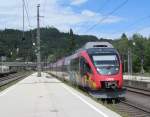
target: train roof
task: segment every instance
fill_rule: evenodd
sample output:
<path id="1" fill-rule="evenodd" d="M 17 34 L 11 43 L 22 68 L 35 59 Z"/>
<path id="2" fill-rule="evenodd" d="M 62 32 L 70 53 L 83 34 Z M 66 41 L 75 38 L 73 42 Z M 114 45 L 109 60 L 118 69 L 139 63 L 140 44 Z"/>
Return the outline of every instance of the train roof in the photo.
<path id="1" fill-rule="evenodd" d="M 115 48 L 112 46 L 113 45 L 108 42 L 90 42 L 86 43 L 83 47 L 83 49 L 96 48 Z"/>
<path id="2" fill-rule="evenodd" d="M 83 47 L 77 50 L 76 50 L 76 52 L 73 54 L 69 56 L 65 57 L 65 59 L 64 59 L 64 65 L 67 65 L 70 64 L 70 60 L 76 58 L 79 56 L 79 52 L 81 52 L 82 50 L 86 50 L 89 54 L 94 54 L 94 53 L 102 53 L 103 52 L 103 53 L 116 53 L 117 52 L 116 49 L 114 49 L 114 47 L 112 46 L 112 44 L 109 43 L 109 42 L 88 42 Z M 61 62 L 60 61 L 57 62 L 58 64 L 61 64 Z M 60 63 L 58 63 L 58 62 L 60 62 Z"/>
<path id="3" fill-rule="evenodd" d="M 77 52 L 79 52 L 83 50 L 87 50 L 93 48 L 115 48 L 112 46 L 113 45 L 108 42 L 87 42 L 84 46 L 76 51 Z"/>

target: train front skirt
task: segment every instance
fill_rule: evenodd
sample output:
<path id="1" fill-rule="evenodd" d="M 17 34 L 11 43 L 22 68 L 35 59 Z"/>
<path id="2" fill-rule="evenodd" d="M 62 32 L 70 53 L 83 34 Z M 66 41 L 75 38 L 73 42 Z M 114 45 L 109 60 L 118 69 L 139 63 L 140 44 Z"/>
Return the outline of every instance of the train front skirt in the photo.
<path id="1" fill-rule="evenodd" d="M 95 98 L 109 98 L 107 99 L 114 98 L 124 98 L 126 93 L 126 89 L 124 88 L 120 89 L 104 89 L 96 91 L 91 90 L 87 92 L 90 93 L 88 94 Z"/>

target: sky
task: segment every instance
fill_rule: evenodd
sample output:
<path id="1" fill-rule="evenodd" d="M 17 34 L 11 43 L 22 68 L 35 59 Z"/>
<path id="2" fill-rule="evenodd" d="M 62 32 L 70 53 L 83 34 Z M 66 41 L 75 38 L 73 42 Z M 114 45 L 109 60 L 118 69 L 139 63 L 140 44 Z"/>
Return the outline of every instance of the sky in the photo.
<path id="1" fill-rule="evenodd" d="M 130 37 L 135 33 L 139 33 L 145 36 L 150 36 L 150 0 L 24 0 L 25 2 L 28 16 L 25 11 L 25 30 L 36 28 L 37 23 L 36 19 L 37 11 L 37 7 L 36 9 L 37 4 L 40 4 L 40 15 L 44 17 L 40 17 L 40 27 L 54 27 L 58 28 L 61 32 L 68 32 L 71 27 L 75 34 L 86 35 L 94 35 L 100 38 L 106 38 L 115 39 L 120 37 L 122 33 L 126 33 Z M 10 28 L 22 30 L 22 0 L 1 0 L 0 9 L 0 29 Z"/>

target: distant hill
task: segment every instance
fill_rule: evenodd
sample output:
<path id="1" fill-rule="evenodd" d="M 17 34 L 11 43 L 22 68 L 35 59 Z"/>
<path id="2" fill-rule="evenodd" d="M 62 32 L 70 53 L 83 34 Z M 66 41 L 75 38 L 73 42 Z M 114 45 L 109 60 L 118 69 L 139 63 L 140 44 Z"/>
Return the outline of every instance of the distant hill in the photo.
<path id="1" fill-rule="evenodd" d="M 96 36 L 88 35 L 73 35 L 75 45 L 74 48 L 71 48 L 70 45 L 70 41 L 72 41 L 71 37 L 69 33 L 60 32 L 58 29 L 49 27 L 50 28 L 41 28 L 41 51 L 43 59 L 47 58 L 50 55 L 54 55 L 58 57 L 56 58 L 59 58 L 65 54 L 70 53 L 76 49 L 81 47 L 82 46 L 87 42 L 92 41 L 104 41 L 104 39 L 99 40 Z M 22 31 L 13 29 L 6 29 L 0 31 L 0 55 L 6 55 L 10 60 L 14 60 L 19 57 L 23 57 L 25 59 L 23 60 L 35 61 L 36 59 L 35 52 L 37 47 L 33 46 L 33 43 L 36 43 L 36 29 L 29 31 L 25 31 L 25 39 L 22 38 Z M 17 52 L 18 48 L 19 50 L 17 54 Z M 70 47 L 70 51 L 69 49 Z"/>

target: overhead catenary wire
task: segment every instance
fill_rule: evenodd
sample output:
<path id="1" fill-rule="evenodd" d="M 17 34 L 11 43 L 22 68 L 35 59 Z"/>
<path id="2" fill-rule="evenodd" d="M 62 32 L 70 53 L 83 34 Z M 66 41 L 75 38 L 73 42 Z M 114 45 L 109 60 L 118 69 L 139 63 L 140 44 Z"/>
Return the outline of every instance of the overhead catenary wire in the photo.
<path id="1" fill-rule="evenodd" d="M 148 27 L 141 27 L 137 29 L 132 30 L 132 32 L 139 33 L 139 31 L 146 30 L 144 29 L 150 28 L 150 25 L 146 26 Z M 131 32 L 127 32 L 125 33 L 129 33 Z"/>
<path id="2" fill-rule="evenodd" d="M 29 1 L 25 0 L 24 6 L 27 18 L 29 28 L 30 27 L 31 28 L 32 27 L 31 24 L 29 14 L 28 10 L 29 12 L 28 2 Z"/>
<path id="3" fill-rule="evenodd" d="M 26 0 L 23 0 L 23 16 L 24 18 L 26 17 L 24 16 L 26 13 L 26 16 L 28 24 L 29 29 L 31 34 L 31 40 L 33 45 L 34 41 L 34 30 L 30 29 L 34 27 L 32 26 L 31 25 L 31 21 L 30 16 L 31 16 L 29 12 L 30 11 L 29 7 L 29 3 L 28 2 L 30 1 Z M 28 58 L 30 54 L 30 52 L 27 48 L 26 53 L 26 60 L 28 61 L 29 58 Z M 25 39 L 26 41 L 25 35 L 25 33 L 22 40 L 22 43 Z M 25 23 L 25 19 L 24 19 L 24 21 Z M 24 26 L 25 28 L 25 25 Z"/>
<path id="4" fill-rule="evenodd" d="M 44 17 L 45 17 L 45 13 L 46 9 L 47 0 L 44 0 L 43 11 L 43 13 Z M 43 20 L 43 24 L 45 25 L 45 18 Z"/>
<path id="5" fill-rule="evenodd" d="M 143 17 L 139 19 L 136 21 L 135 21 L 132 23 L 124 27 L 122 30 L 127 29 L 129 29 L 131 27 L 135 26 L 140 23 L 148 19 L 150 19 L 150 15 Z M 118 31 L 113 31 L 115 32 L 111 32 L 111 34 L 115 34 L 114 35 L 118 33 Z M 120 28 L 119 31 L 121 30 Z M 124 31 L 122 31 L 122 32 L 123 32 Z"/>
<path id="6" fill-rule="evenodd" d="M 123 33 L 130 35 L 128 34 L 133 33 L 135 33 L 133 32 L 137 33 L 142 30 L 146 29 L 146 28 L 150 28 L 150 25 L 148 25 L 145 29 L 145 27 L 141 27 L 137 29 L 138 28 L 135 28 L 131 31 L 122 31 L 118 33 L 118 31 L 112 32 L 108 34 L 110 34 L 117 35 Z M 124 29 L 128 29 L 133 26 L 137 25 L 140 26 L 138 24 L 150 18 L 150 15 L 143 17 L 139 19 L 135 22 L 123 28 Z"/>
<path id="7" fill-rule="evenodd" d="M 102 14 L 102 10 L 108 5 L 110 0 L 105 0 L 105 2 L 97 9 L 97 13 L 98 13 Z M 86 25 L 87 26 L 91 23 L 89 22 L 87 22 Z M 85 25 L 86 24 L 83 24 L 83 28 Z"/>
<path id="8" fill-rule="evenodd" d="M 25 0 L 24 6 L 26 13 L 28 24 L 29 28 L 32 28 L 30 19 L 29 14 L 29 7 L 28 2 L 29 1 Z M 34 35 L 32 30 L 31 29 L 31 34 L 32 36 L 31 37 L 33 41 L 33 35 Z"/>
<path id="9" fill-rule="evenodd" d="M 95 24 L 86 30 L 85 33 L 86 33 L 93 29 L 100 23 L 106 20 L 108 17 L 121 8 L 129 1 L 127 0 L 126 0 L 123 2 L 118 6 L 106 15 Z"/>

